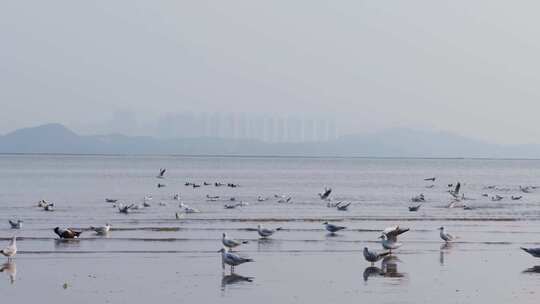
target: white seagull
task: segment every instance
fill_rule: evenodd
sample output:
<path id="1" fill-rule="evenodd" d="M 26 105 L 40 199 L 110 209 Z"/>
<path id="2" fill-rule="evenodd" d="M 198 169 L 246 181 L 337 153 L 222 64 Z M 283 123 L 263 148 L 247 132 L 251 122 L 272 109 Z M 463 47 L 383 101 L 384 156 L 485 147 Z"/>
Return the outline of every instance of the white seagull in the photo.
<path id="1" fill-rule="evenodd" d="M 257 227 L 258 234 L 263 238 L 266 238 L 273 235 L 276 231 L 279 231 L 283 229 L 281 227 L 274 229 L 270 229 L 262 227 L 263 226 L 259 224 Z"/>
<path id="2" fill-rule="evenodd" d="M 248 258 L 244 258 L 237 255 L 229 252 L 224 248 L 223 248 L 218 251 L 222 254 L 222 268 L 225 269 L 225 264 L 231 266 L 231 272 L 234 271 L 234 267 L 247 262 L 252 262 L 255 260 Z"/>
<path id="3" fill-rule="evenodd" d="M 92 230 L 97 234 L 103 235 L 108 233 L 110 231 L 111 227 L 112 226 L 108 223 L 104 226 L 95 227 L 91 226 L 90 229 Z"/>
<path id="4" fill-rule="evenodd" d="M 247 241 L 241 241 L 230 238 L 227 237 L 226 233 L 223 233 L 222 236 L 222 241 L 223 245 L 231 250 L 236 247 L 243 244 L 247 244 L 249 242 Z"/>
<path id="5" fill-rule="evenodd" d="M 392 226 L 394 227 L 389 227 L 384 229 L 382 232 L 381 236 L 378 238 L 381 238 L 381 244 L 383 248 L 388 250 L 392 253 L 392 250 L 396 249 L 402 246 L 402 243 L 397 242 L 397 237 L 402 234 L 410 230 L 409 228 L 401 228 L 398 226 Z"/>
<path id="6" fill-rule="evenodd" d="M 456 239 L 457 238 L 451 235 L 452 234 L 447 233 L 444 231 L 444 227 L 441 226 L 441 227 L 437 229 L 440 230 L 440 238 L 446 242 L 450 242 Z"/>
<path id="7" fill-rule="evenodd" d="M 16 241 L 16 237 L 14 236 L 10 242 L 7 247 L 0 251 L 0 253 L 8 258 L 8 262 L 16 255 L 17 251 Z"/>

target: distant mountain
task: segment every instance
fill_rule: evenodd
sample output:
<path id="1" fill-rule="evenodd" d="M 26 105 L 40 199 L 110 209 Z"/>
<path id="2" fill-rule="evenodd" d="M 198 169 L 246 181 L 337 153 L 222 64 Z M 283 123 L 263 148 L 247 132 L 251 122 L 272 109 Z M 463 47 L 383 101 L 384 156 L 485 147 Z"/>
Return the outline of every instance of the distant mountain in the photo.
<path id="1" fill-rule="evenodd" d="M 344 136 L 336 140 L 324 142 L 298 143 L 268 143 L 256 140 L 227 139 L 202 137 L 198 138 L 159 139 L 151 137 L 133 137 L 121 135 L 104 135 L 82 136 L 77 134 L 60 124 L 48 124 L 35 127 L 20 129 L 0 137 L 0 153 L 118 154 L 173 154 L 196 155 L 243 155 L 266 156 L 344 156 L 367 157 L 451 157 L 522 158 L 540 158 L 540 145 L 496 145 L 445 132 L 437 132 L 406 129 L 391 129 L 370 134 Z"/>

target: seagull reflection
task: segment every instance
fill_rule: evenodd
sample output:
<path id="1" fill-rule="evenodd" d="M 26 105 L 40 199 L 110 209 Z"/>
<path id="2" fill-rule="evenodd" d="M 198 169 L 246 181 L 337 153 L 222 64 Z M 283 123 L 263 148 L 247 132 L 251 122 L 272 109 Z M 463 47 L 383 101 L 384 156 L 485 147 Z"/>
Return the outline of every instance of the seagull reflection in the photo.
<path id="1" fill-rule="evenodd" d="M 281 246 L 281 242 L 278 240 L 273 239 L 269 238 L 261 238 L 257 240 L 257 250 L 259 251 L 263 251 L 275 249 L 279 248 Z"/>
<path id="2" fill-rule="evenodd" d="M 385 277 L 397 278 L 401 278 L 405 276 L 403 273 L 399 273 L 398 271 L 397 262 L 401 262 L 397 256 L 387 256 L 385 257 L 384 257 L 381 263 L 381 267 L 383 271 Z"/>
<path id="3" fill-rule="evenodd" d="M 6 273 L 9 277 L 10 283 L 13 285 L 16 279 L 17 270 L 16 267 L 16 263 L 13 261 L 1 265 L 3 266 L 0 268 L 0 272 L 2 272 Z"/>
<path id="4" fill-rule="evenodd" d="M 223 291 L 227 285 L 231 285 L 238 284 L 244 282 L 252 282 L 254 278 L 252 277 L 247 277 L 233 273 L 226 275 L 223 272 L 223 278 L 222 276 L 221 285 Z"/>
<path id="5" fill-rule="evenodd" d="M 530 268 L 526 269 L 521 273 L 536 273 L 540 274 L 540 265 L 536 265 L 538 266 L 534 266 Z"/>
<path id="6" fill-rule="evenodd" d="M 80 247 L 80 239 L 55 239 L 55 248 L 60 249 L 65 248 Z"/>
<path id="7" fill-rule="evenodd" d="M 453 244 L 451 243 L 445 243 L 441 245 L 440 250 L 439 261 L 441 266 L 445 265 L 444 264 L 444 259 L 445 251 L 449 251 L 453 246 Z"/>
<path id="8" fill-rule="evenodd" d="M 397 263 L 402 261 L 396 256 L 390 255 L 392 256 L 387 256 L 382 259 L 381 263 L 381 267 L 372 266 L 365 268 L 363 275 L 364 281 L 368 281 L 369 277 L 376 277 L 381 276 L 379 277 L 396 278 L 402 278 L 406 276 L 406 274 L 398 272 L 398 268 Z"/>
<path id="9" fill-rule="evenodd" d="M 370 266 L 366 268 L 365 269 L 363 275 L 364 281 L 367 282 L 370 276 L 371 277 L 380 276 L 384 275 L 383 270 L 375 266 Z"/>

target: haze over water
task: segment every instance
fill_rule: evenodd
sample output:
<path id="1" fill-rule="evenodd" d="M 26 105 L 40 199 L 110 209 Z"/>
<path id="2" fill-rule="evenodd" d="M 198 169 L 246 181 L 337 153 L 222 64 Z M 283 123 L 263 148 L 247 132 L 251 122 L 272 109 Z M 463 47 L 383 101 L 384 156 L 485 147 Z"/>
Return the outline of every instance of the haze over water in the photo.
<path id="1" fill-rule="evenodd" d="M 536 289 L 540 282 L 540 262 L 520 250 L 520 246 L 534 247 L 540 240 L 540 189 L 527 194 L 519 192 L 519 186 L 536 186 L 540 178 L 540 161 L 530 160 L 410 159 L 197 157 L 151 156 L 90 156 L 0 155 L 0 239 L 3 246 L 14 233 L 19 237 L 15 279 L 12 285 L 7 275 L 0 273 L 0 293 L 5 301 L 25 302 L 46 300 L 52 303 L 147 303 L 151 301 L 190 303 L 305 303 L 350 302 L 391 303 L 436 303 L 493 302 L 537 303 Z M 371 269 L 360 252 L 365 246 L 382 251 L 377 238 L 383 228 L 398 224 L 412 229 L 399 238 L 405 245 L 395 252 L 398 259 L 380 262 Z M 235 276 L 222 272 L 220 254 L 222 232 L 250 242 L 238 248 L 238 253 L 252 258 L 256 261 L 237 267 Z M 59 242 L 52 230 L 55 226 L 79 228 L 102 225 L 110 221 L 114 230 L 105 238 L 86 230 L 79 241 Z M 115 198 L 124 203 L 141 202 L 146 194 L 152 194 L 151 206 L 121 215 L 105 198 Z M 461 181 L 469 210 L 446 207 L 450 201 L 447 185 Z M 333 202 L 342 201 L 353 202 L 349 211 L 343 212 L 328 207 L 316 194 L 331 186 Z M 202 211 L 177 220 L 178 202 L 173 200 L 173 193 L 180 193 L 183 202 Z M 436 229 L 442 225 L 459 238 L 455 244 L 444 248 Z M 284 227 L 269 240 L 259 240 L 255 230 L 258 223 L 271 228 Z M 240 183 L 238 188 L 203 186 L 196 188 L 183 186 L 185 182 L 205 182 Z M 335 236 L 329 236 L 321 223 L 327 220 L 349 228 Z M 409 212 L 410 198 L 423 192 L 427 200 L 418 212 Z M 41 198 L 55 203 L 55 212 L 46 212 L 35 206 Z M 250 205 L 228 210 L 223 207 L 233 197 Z M 25 220 L 20 231 L 10 230 L 7 220 L 15 218 Z M 293 196 L 290 204 L 277 204 L 274 194 Z M 156 179 L 159 168 L 168 168 L 165 179 Z M 222 200 L 210 202 L 205 199 L 207 195 L 220 195 Z M 488 198 L 497 194 L 506 198 L 494 203 Z M 520 201 L 509 200 L 510 195 L 523 195 Z M 258 195 L 270 197 L 269 201 L 257 202 Z M 435 184 L 422 179 L 437 176 Z M 158 182 L 168 186 L 157 189 Z"/>

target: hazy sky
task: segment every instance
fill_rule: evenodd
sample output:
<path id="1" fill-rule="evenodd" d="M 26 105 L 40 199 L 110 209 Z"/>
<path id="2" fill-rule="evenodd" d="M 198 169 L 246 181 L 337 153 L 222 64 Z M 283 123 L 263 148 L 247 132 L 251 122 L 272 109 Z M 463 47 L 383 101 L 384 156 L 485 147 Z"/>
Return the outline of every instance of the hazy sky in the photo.
<path id="1" fill-rule="evenodd" d="M 365 132 L 382 128 L 400 126 L 444 130 L 500 143 L 540 143 L 540 47 L 538 14 L 540 2 L 534 1 L 355 1 L 179 1 L 53 1 L 4 1 L 0 8 L 0 133 L 48 122 L 60 122 L 76 129 L 109 120 L 114 111 L 133 111 L 138 117 L 151 119 L 170 112 L 192 111 L 196 112 L 213 111 L 307 115 L 327 115 L 335 118 L 350 132 Z"/>

